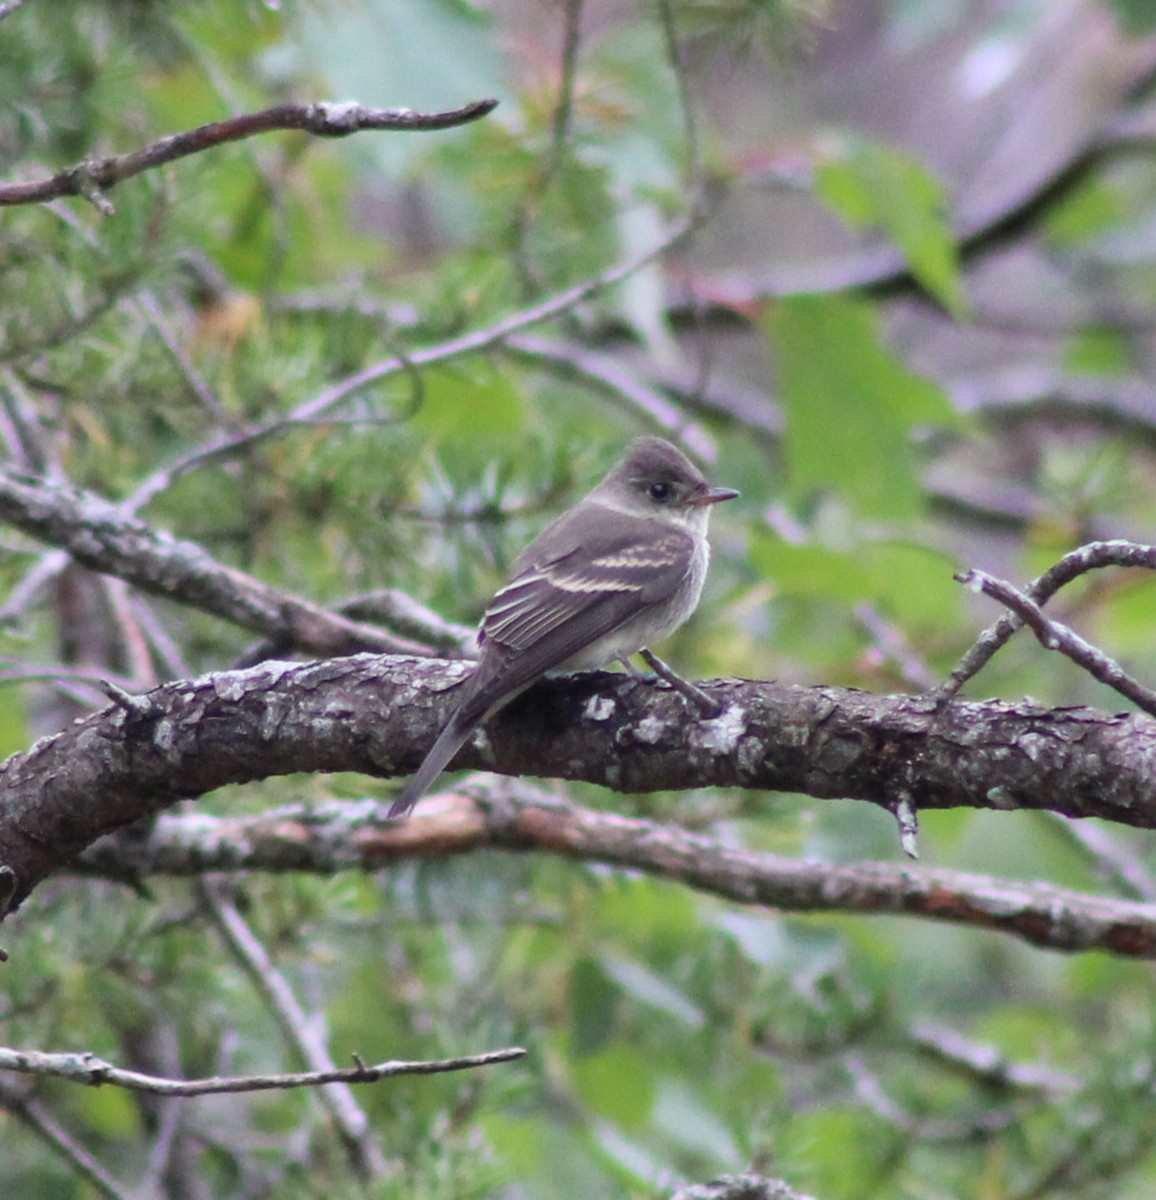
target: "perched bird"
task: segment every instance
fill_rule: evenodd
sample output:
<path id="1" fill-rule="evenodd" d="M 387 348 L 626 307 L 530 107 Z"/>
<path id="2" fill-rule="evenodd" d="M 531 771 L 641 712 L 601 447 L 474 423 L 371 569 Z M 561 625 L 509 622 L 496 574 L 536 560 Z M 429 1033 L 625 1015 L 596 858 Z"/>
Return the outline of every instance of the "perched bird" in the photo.
<path id="1" fill-rule="evenodd" d="M 640 437 L 589 495 L 546 527 L 515 562 L 511 580 L 494 597 L 483 616 L 478 635 L 480 655 L 475 671 L 462 682 L 462 699 L 426 757 L 390 809 L 390 818 L 406 815 L 479 725 L 548 673 L 579 671 L 618 662 L 633 671 L 627 657 L 639 651 L 661 677 L 707 709 L 718 710 L 708 696 L 670 671 L 646 648 L 670 634 L 692 614 L 699 600 L 709 561 L 707 531 L 711 506 L 739 495 L 732 489 L 710 486 L 696 467 L 674 445 L 655 437 Z"/>

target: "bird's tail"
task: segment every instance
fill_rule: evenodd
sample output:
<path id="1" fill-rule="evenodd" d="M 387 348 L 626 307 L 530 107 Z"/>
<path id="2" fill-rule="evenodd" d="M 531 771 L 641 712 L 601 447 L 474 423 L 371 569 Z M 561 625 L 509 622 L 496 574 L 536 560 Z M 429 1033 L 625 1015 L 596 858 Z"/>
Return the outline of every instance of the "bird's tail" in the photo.
<path id="1" fill-rule="evenodd" d="M 445 768 L 460 748 L 468 739 L 484 718 L 484 712 L 480 719 L 459 709 L 449 720 L 415 774 L 408 781 L 402 791 L 389 810 L 388 818 L 392 819 L 406 815 Z"/>

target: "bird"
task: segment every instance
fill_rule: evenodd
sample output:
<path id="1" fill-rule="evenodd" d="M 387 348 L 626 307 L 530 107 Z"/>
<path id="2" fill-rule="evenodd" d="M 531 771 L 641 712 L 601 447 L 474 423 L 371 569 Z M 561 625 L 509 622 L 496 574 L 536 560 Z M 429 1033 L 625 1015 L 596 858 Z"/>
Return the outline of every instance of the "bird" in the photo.
<path id="1" fill-rule="evenodd" d="M 699 602 L 709 562 L 708 524 L 712 506 L 740 495 L 733 489 L 710 485 L 696 466 L 673 444 L 656 436 L 637 437 L 603 479 L 579 502 L 547 525 L 514 562 L 509 582 L 497 592 L 483 614 L 478 633 L 479 659 L 472 673 L 461 682 L 462 696 L 425 758 L 391 806 L 389 818 L 402 818 L 411 810 L 478 727 L 543 676 L 591 669 L 617 662 L 637 676 L 628 656 L 638 652 L 658 676 L 681 691 L 712 716 L 719 706 L 700 689 L 680 678 L 648 649 L 651 643 L 665 638 L 688 619 Z"/>

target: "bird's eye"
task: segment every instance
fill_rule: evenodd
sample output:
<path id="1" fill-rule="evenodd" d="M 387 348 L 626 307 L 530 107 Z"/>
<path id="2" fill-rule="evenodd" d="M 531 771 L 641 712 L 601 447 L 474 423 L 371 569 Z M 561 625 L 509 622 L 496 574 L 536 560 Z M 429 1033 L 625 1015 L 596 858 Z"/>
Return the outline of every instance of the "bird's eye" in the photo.
<path id="1" fill-rule="evenodd" d="M 664 502 L 670 499 L 673 494 L 673 485 L 665 481 L 657 481 L 650 484 L 648 489 L 648 493 L 651 498 L 657 502 Z"/>

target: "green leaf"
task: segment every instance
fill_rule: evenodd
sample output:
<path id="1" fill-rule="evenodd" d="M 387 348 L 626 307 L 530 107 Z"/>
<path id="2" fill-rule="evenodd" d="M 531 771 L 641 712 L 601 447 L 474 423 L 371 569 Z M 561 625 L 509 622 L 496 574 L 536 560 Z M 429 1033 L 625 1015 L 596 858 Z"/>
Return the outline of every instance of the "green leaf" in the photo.
<path id="1" fill-rule="evenodd" d="M 865 515 L 905 520 L 919 512 L 921 496 L 910 439 L 912 426 L 931 424 L 955 425 L 959 420 L 938 388 L 908 370 L 879 340 L 873 311 L 863 303 L 839 296 L 803 295 L 785 299 L 768 310 L 764 323 L 772 343 L 786 424 L 785 444 L 792 494 L 801 500 L 816 491 L 829 490 L 845 497 L 852 509 Z"/>
<path id="2" fill-rule="evenodd" d="M 1060 198 L 1056 205 L 1048 211 L 1044 218 L 1043 228 L 1049 241 L 1060 248 L 1072 249 L 1084 246 L 1121 224 L 1126 218 L 1127 206 L 1119 189 L 1104 179 L 1093 176 Z"/>
<path id="3" fill-rule="evenodd" d="M 1129 662 L 1124 665 L 1135 673 L 1147 674 L 1150 679 L 1151 666 L 1140 667 L 1140 662 L 1151 664 L 1156 657 L 1152 634 L 1153 615 L 1156 611 L 1156 578 L 1149 574 L 1137 572 L 1121 576 L 1115 587 L 1101 597 L 1095 615 L 1097 629 L 1093 640 L 1102 641 L 1107 639 L 1109 649 L 1114 653 L 1147 657 L 1137 662 Z"/>
<path id="4" fill-rule="evenodd" d="M 125 1141 L 139 1137 L 141 1133 L 141 1114 L 129 1092 L 112 1087 L 98 1089 L 85 1089 L 77 1094 L 76 1101 L 89 1128 L 105 1137 Z"/>
<path id="5" fill-rule="evenodd" d="M 704 1025 L 705 1017 L 702 1011 L 673 986 L 638 962 L 626 959 L 609 957 L 602 960 L 602 967 L 610 978 L 634 999 L 659 1010 L 695 1029 Z"/>
<path id="6" fill-rule="evenodd" d="M 921 163 L 893 147 L 855 137 L 842 137 L 832 143 L 833 154 L 815 170 L 815 191 L 826 205 L 853 227 L 879 229 L 901 251 L 914 277 L 954 316 L 962 316 L 967 306 L 962 286 L 956 243 L 948 221 L 947 200 L 940 185 Z"/>
<path id="7" fill-rule="evenodd" d="M 1156 9 L 1151 0 L 1107 0 L 1108 7 L 1115 15 L 1126 35 L 1138 37 L 1156 32 Z"/>
<path id="8" fill-rule="evenodd" d="M 790 1123 L 780 1141 L 778 1158 L 788 1176 L 798 1171 L 806 1171 L 808 1190 L 825 1197 L 857 1197 L 865 1195 L 864 1181 L 874 1178 L 893 1147 L 886 1127 L 879 1118 L 850 1107 L 831 1104 L 800 1116 Z"/>
<path id="9" fill-rule="evenodd" d="M 741 1161 L 742 1157 L 730 1131 L 714 1109 L 704 1104 L 699 1086 L 692 1087 L 683 1081 L 670 1079 L 663 1082 L 658 1094 L 654 1117 L 655 1124 L 682 1149 L 696 1152 L 719 1166 Z"/>
<path id="10" fill-rule="evenodd" d="M 1075 334 L 1065 349 L 1063 364 L 1066 369 L 1076 373 L 1099 375 L 1121 375 L 1132 367 L 1131 337 L 1118 330 L 1101 327 L 1094 327 L 1081 330 Z"/>
<path id="11" fill-rule="evenodd" d="M 594 1054 L 603 1048 L 614 1032 L 619 993 L 608 978 L 600 963 L 593 958 L 583 957 L 576 962 L 570 974 L 568 999 L 570 1012 L 571 1052 L 577 1059 Z"/>
<path id="12" fill-rule="evenodd" d="M 455 438 L 461 444 L 455 448 L 467 454 L 471 460 L 484 461 L 508 452 L 511 440 L 523 429 L 525 414 L 522 399 L 509 374 L 500 373 L 486 360 L 471 360 L 467 365 L 429 369 L 422 372 L 421 402 L 411 426 L 438 445 Z"/>
<path id="13" fill-rule="evenodd" d="M 654 1103 L 655 1088 L 652 1063 L 643 1052 L 622 1042 L 607 1047 L 596 1055 L 572 1060 L 570 1073 L 576 1092 L 589 1109 L 628 1131 L 635 1130 L 649 1119 Z"/>
<path id="14" fill-rule="evenodd" d="M 962 590 L 952 579 L 957 564 L 944 552 L 907 541 L 894 540 L 862 542 L 846 552 L 814 544 L 794 544 L 763 530 L 751 539 L 751 559 L 762 575 L 773 582 L 778 592 L 848 605 L 867 601 L 908 630 L 954 628 L 962 614 Z"/>

